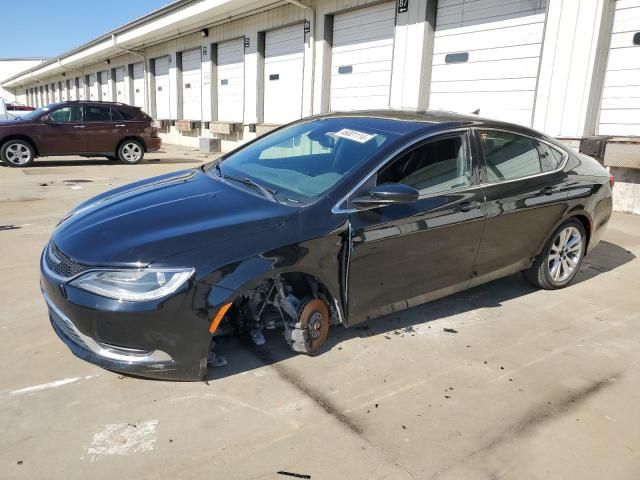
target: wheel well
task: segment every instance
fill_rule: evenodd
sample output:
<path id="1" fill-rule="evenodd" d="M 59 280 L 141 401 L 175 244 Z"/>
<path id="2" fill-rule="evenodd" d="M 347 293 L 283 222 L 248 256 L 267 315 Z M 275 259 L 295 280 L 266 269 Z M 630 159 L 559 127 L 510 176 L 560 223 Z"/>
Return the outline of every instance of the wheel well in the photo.
<path id="1" fill-rule="evenodd" d="M 591 223 L 589 219 L 585 215 L 579 214 L 572 217 L 570 218 L 573 219 L 578 220 L 583 226 L 585 231 L 586 237 L 586 239 L 585 252 L 588 247 L 590 240 L 592 227 L 591 229 Z"/>
<path id="2" fill-rule="evenodd" d="M 29 137 L 24 135 L 18 135 L 10 135 L 4 138 L 0 141 L 0 149 L 7 141 L 14 140 L 22 140 L 29 143 L 32 147 L 34 149 L 35 155 L 35 156 L 39 156 L 39 152 L 37 147 L 34 141 Z"/>
<path id="3" fill-rule="evenodd" d="M 116 153 L 117 155 L 118 151 L 123 143 L 129 140 L 135 140 L 141 143 L 143 147 L 145 153 L 147 152 L 147 148 L 146 144 L 142 138 L 135 136 L 128 136 L 121 140 L 118 144 L 116 148 Z"/>

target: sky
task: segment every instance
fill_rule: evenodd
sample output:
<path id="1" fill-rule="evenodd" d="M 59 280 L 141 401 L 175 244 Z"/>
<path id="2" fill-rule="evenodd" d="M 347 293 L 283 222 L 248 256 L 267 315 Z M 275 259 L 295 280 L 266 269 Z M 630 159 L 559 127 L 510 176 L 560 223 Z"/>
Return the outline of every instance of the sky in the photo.
<path id="1" fill-rule="evenodd" d="M 0 58 L 31 57 L 54 57 L 78 46 L 96 37 L 172 2 L 168 0 L 30 0 L 25 1 L 11 0 L 0 0 L 0 9 L 2 13 L 2 26 L 0 30 Z"/>

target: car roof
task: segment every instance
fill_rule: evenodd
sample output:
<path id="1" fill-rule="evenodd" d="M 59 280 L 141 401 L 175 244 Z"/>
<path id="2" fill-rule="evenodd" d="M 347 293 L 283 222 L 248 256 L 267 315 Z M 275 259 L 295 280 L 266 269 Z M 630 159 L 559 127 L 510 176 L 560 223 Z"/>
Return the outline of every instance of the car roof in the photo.
<path id="1" fill-rule="evenodd" d="M 54 106 L 71 104 L 94 105 L 109 105 L 125 107 L 134 108 L 140 108 L 135 106 L 134 106 L 120 102 L 103 101 L 95 100 L 97 101 L 91 100 L 66 100 L 64 101 L 52 103 L 46 106 Z"/>
<path id="2" fill-rule="evenodd" d="M 511 131 L 531 136 L 548 138 L 545 135 L 528 127 L 512 123 L 485 118 L 474 114 L 462 114 L 453 112 L 432 110 L 392 110 L 367 110 L 344 112 L 335 112 L 317 115 L 313 118 L 333 118 L 337 117 L 346 118 L 377 118 L 384 122 L 406 122 L 411 124 L 411 128 L 407 129 L 407 133 L 419 131 L 427 132 L 447 129 L 468 127 L 505 129 Z"/>

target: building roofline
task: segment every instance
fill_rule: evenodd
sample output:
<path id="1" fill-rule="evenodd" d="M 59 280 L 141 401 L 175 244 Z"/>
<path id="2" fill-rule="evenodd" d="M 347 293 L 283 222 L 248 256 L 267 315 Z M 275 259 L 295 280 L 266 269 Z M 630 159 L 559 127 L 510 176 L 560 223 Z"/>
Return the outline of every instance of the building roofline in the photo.
<path id="1" fill-rule="evenodd" d="M 113 36 L 133 28 L 148 21 L 175 10 L 187 4 L 196 2 L 199 0 L 175 0 L 171 3 L 135 19 L 134 20 L 101 35 L 81 45 L 56 56 L 52 57 L 44 62 L 36 66 L 23 71 L 9 78 L 2 80 L 3 85 L 27 74 L 32 73 L 41 68 L 52 65 L 65 58 L 108 40 Z"/>

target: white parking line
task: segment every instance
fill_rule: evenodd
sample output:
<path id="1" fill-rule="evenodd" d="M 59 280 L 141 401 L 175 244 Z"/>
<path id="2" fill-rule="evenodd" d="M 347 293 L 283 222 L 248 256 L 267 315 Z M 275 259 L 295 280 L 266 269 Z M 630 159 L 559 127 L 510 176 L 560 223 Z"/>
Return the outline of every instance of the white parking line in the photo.
<path id="1" fill-rule="evenodd" d="M 54 381 L 43 384 L 27 387 L 21 389 L 10 391 L 8 395 L 17 395 L 31 393 L 44 390 L 55 388 L 77 382 L 84 379 L 90 379 L 99 376 L 99 372 L 98 374 L 90 375 L 82 377 L 73 377 Z"/>

